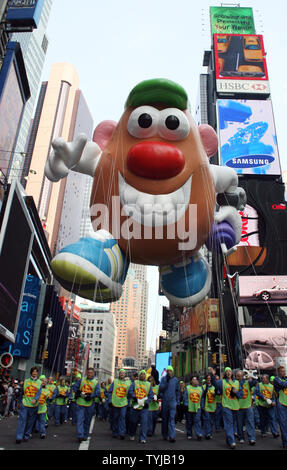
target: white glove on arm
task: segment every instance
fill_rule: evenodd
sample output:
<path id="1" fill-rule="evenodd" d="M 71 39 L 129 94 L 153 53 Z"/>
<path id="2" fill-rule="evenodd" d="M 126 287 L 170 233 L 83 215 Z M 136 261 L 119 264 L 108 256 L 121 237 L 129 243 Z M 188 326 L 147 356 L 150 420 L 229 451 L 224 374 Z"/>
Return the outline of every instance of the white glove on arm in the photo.
<path id="1" fill-rule="evenodd" d="M 47 160 L 45 167 L 45 175 L 51 182 L 56 182 L 68 175 L 69 170 L 89 175 L 93 177 L 101 154 L 101 150 L 97 143 L 93 142 L 87 142 L 87 136 L 81 132 L 73 142 L 67 142 L 61 137 L 56 138 L 52 143 L 53 150 Z"/>

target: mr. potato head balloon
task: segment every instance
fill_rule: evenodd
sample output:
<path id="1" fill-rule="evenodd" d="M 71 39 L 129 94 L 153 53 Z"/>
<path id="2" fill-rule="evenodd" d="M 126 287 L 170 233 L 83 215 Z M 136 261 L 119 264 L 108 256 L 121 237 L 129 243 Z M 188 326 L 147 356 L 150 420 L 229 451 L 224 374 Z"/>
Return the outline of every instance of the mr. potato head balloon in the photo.
<path id="1" fill-rule="evenodd" d="M 98 302 L 112 302 L 120 297 L 129 262 L 159 266 L 162 290 L 172 303 L 182 306 L 194 305 L 204 299 L 210 290 L 211 276 L 209 265 L 199 250 L 206 243 L 229 250 L 241 240 L 241 220 L 237 210 L 243 206 L 244 195 L 237 188 L 237 175 L 233 170 L 209 164 L 209 158 L 216 153 L 218 144 L 217 136 L 213 128 L 207 125 L 197 126 L 190 113 L 187 94 L 180 85 L 165 79 L 155 79 L 142 82 L 133 89 L 127 99 L 124 112 L 118 123 L 106 120 L 96 128 L 92 142 L 87 142 L 86 136 L 81 133 L 74 142 L 66 143 L 60 138 L 53 142 L 53 152 L 46 165 L 45 174 L 52 182 L 68 175 L 69 169 L 88 174 L 94 178 L 90 206 L 94 233 L 62 249 L 51 262 L 55 278 L 68 290 Z M 221 206 L 217 211 L 216 198 L 217 193 L 223 193 L 237 202 L 232 206 Z"/>

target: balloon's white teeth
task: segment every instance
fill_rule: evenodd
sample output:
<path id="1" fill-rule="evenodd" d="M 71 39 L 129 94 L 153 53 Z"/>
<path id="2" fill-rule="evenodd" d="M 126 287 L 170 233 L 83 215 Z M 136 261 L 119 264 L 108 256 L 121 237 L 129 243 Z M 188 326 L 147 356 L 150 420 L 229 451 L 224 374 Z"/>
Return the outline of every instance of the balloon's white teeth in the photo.
<path id="1" fill-rule="evenodd" d="M 131 186 L 126 182 L 120 173 L 118 175 L 120 201 L 125 213 L 140 224 L 148 226 L 156 226 L 172 224 L 177 222 L 184 214 L 188 206 L 190 199 L 192 176 L 190 177 L 182 187 L 173 192 L 168 194 L 154 195 L 142 192 Z"/>

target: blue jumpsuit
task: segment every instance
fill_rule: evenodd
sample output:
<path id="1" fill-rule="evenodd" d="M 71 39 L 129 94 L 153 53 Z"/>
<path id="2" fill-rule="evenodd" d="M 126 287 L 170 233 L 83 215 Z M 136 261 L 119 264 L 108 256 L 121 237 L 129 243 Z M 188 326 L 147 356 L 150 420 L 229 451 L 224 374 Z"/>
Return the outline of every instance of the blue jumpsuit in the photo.
<path id="1" fill-rule="evenodd" d="M 90 394 L 90 400 L 92 400 L 92 404 L 87 406 L 77 404 L 77 409 L 76 413 L 77 417 L 76 419 L 77 423 L 77 428 L 78 438 L 81 439 L 87 440 L 89 434 L 90 426 L 91 421 L 94 414 L 94 403 L 93 399 L 96 397 L 100 397 L 100 386 L 97 382 L 94 392 Z M 80 380 L 75 383 L 73 387 L 73 391 L 77 394 L 80 390 L 80 385 L 81 387 L 82 380 Z"/>
<path id="2" fill-rule="evenodd" d="M 286 448 L 287 446 L 287 406 L 285 406 L 281 403 L 279 401 L 279 394 L 280 390 L 283 390 L 287 388 L 287 377 L 281 377 L 283 378 L 275 377 L 273 384 L 277 397 L 276 396 L 277 408 L 277 412 L 278 420 L 281 432 L 281 436 L 283 447 Z"/>
<path id="3" fill-rule="evenodd" d="M 32 407 L 26 406 L 22 402 L 19 412 L 17 429 L 16 436 L 16 440 L 20 442 L 23 438 L 25 442 L 30 439 L 37 417 L 38 405 Z M 34 398 L 37 402 L 42 394 L 41 393 L 42 386 L 41 386 Z"/>
<path id="4" fill-rule="evenodd" d="M 141 409 L 134 409 L 132 406 L 130 410 L 129 423 L 129 432 L 130 436 L 135 436 L 138 424 L 140 421 L 140 426 L 139 441 L 146 441 L 147 432 L 148 424 L 149 409 L 148 405 L 152 400 L 154 395 L 151 386 L 150 386 L 147 399 L 145 402 L 145 406 Z M 132 382 L 128 392 L 128 397 L 134 400 L 137 400 L 135 393 L 135 382 Z"/>
<path id="5" fill-rule="evenodd" d="M 159 389 L 159 393 L 162 398 L 162 435 L 165 440 L 169 438 L 169 439 L 176 440 L 175 423 L 176 409 L 180 402 L 180 389 L 178 379 L 174 376 L 168 379 L 167 375 L 161 379 Z"/>
<path id="6" fill-rule="evenodd" d="M 112 398 L 114 386 L 114 382 L 113 382 L 110 387 L 108 391 L 108 405 L 110 409 L 111 421 L 111 425 L 112 433 L 113 437 L 117 437 L 119 435 L 122 437 L 124 437 L 126 433 L 126 421 L 127 405 L 125 406 L 117 407 L 112 405 Z"/>

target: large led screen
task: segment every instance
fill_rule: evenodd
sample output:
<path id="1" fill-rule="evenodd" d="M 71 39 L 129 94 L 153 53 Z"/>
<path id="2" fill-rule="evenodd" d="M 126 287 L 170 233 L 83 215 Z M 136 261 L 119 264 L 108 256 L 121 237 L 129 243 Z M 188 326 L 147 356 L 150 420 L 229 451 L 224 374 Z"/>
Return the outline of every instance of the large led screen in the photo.
<path id="1" fill-rule="evenodd" d="M 25 358 L 30 358 L 32 346 L 34 330 L 39 298 L 41 286 L 41 281 L 36 277 L 31 275 L 27 275 L 21 307 L 21 312 L 17 330 L 15 342 L 13 346 L 10 342 L 6 341 L 1 346 L 1 351 L 9 351 L 14 356 Z"/>
<path id="2" fill-rule="evenodd" d="M 14 146 L 23 109 L 24 104 L 16 68 L 15 63 L 12 59 L 13 57 L 11 54 L 11 63 L 8 72 L 6 69 L 1 71 L 0 76 L 0 80 L 6 81 L 0 97 L 0 120 L 1 124 L 0 129 L 0 168 L 5 175 L 7 175 L 11 156 Z M 6 77 L 2 77 L 3 74 Z"/>
<path id="3" fill-rule="evenodd" d="M 259 275 L 255 276 L 239 276 L 239 304 L 243 305 L 256 304 L 264 304 L 269 303 L 283 305 L 287 305 L 287 276 L 276 276 Z"/>
<path id="4" fill-rule="evenodd" d="M 280 365 L 287 366 L 287 328 L 242 328 L 242 343 L 244 358 L 244 367 L 247 369 L 256 369 L 263 372 L 269 370 L 276 370 Z"/>
<path id="5" fill-rule="evenodd" d="M 219 138 L 220 143 L 219 147 L 220 161 L 221 165 L 233 168 L 238 174 L 271 175 L 281 175 L 276 133 L 275 128 L 272 105 L 271 100 L 240 100 L 218 99 L 217 103 Z"/>
<path id="6" fill-rule="evenodd" d="M 9 194 L 0 233 L 0 307 L 0 334 L 14 343 L 19 319 L 23 293 L 33 239 L 33 226 L 24 202 L 17 182 L 15 180 L 10 187 Z"/>
<path id="7" fill-rule="evenodd" d="M 226 7 L 214 6 L 210 7 L 210 11 L 211 29 L 212 33 L 229 33 L 234 34 L 238 33 L 247 34 L 255 34 L 255 29 L 252 8 L 232 7 Z"/>
<path id="8" fill-rule="evenodd" d="M 262 35 L 232 35 L 214 34 L 214 50 L 215 56 L 216 78 L 219 79 L 232 79 L 259 80 L 263 81 L 268 80 L 268 76 L 263 39 Z M 256 87 L 251 88 L 251 92 L 262 91 Z"/>
<path id="9" fill-rule="evenodd" d="M 167 371 L 166 372 L 167 367 L 171 364 L 172 353 L 170 352 L 164 352 L 162 353 L 156 353 L 156 368 L 159 374 L 159 380 L 160 380 L 165 376 Z"/>

